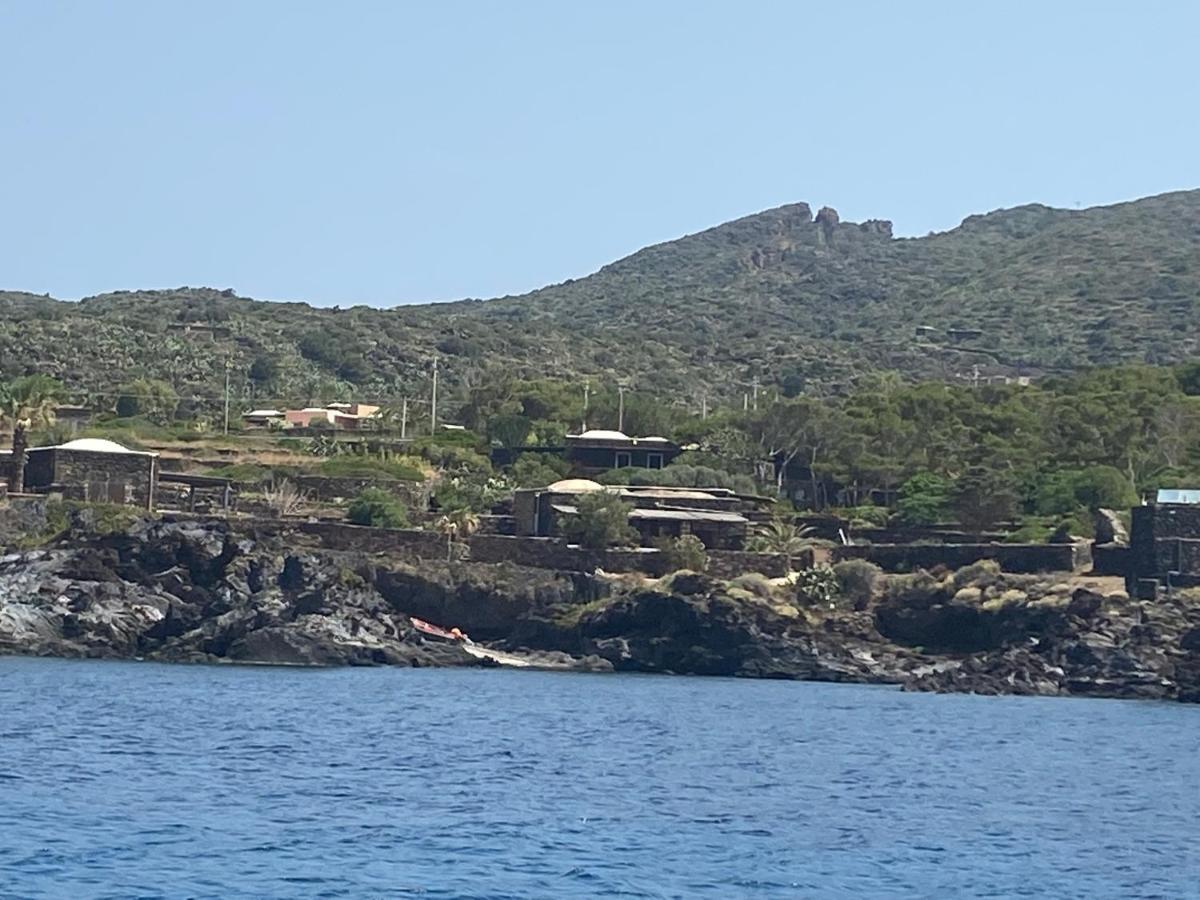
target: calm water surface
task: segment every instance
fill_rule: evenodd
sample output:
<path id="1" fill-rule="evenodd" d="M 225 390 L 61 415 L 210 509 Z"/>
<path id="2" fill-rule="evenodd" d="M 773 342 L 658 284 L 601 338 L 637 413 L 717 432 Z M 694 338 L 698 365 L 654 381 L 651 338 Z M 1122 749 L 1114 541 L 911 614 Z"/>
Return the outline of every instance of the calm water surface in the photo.
<path id="1" fill-rule="evenodd" d="M 1152 703 L 910 695 L 887 689 L 777 682 L 485 671 L 372 669 L 322 671 L 0 659 L 0 897 L 872 897 L 1200 897 L 1200 708 Z"/>

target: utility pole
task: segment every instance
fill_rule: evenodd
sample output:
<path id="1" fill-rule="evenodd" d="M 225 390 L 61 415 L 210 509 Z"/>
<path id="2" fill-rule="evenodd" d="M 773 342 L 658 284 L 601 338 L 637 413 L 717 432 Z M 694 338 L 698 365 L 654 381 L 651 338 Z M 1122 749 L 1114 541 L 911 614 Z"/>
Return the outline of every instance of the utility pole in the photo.
<path id="1" fill-rule="evenodd" d="M 587 431 L 587 421 L 590 402 L 590 381 L 585 380 L 583 392 L 583 415 L 581 425 L 581 432 Z"/>
<path id="2" fill-rule="evenodd" d="M 437 422 L 438 400 L 437 392 L 438 384 L 438 357 L 435 355 L 433 359 L 432 384 L 431 409 L 431 435 L 436 434 Z"/>
<path id="3" fill-rule="evenodd" d="M 401 440 L 405 440 L 407 436 L 408 398 L 404 397 L 402 400 L 401 421 Z"/>
<path id="4" fill-rule="evenodd" d="M 228 437 L 229 431 L 230 403 L 230 361 L 227 357 L 225 364 L 224 393 L 224 417 L 223 434 Z"/>
<path id="5" fill-rule="evenodd" d="M 752 381 L 753 395 L 753 408 L 756 412 L 758 409 L 758 402 L 759 380 L 758 376 L 754 376 Z"/>
<path id="6" fill-rule="evenodd" d="M 702 420 L 706 420 L 708 413 L 707 393 L 703 393 L 701 396 L 701 414 Z"/>
<path id="7" fill-rule="evenodd" d="M 743 397 L 743 412 L 748 412 L 749 408 L 749 394 L 744 392 Z"/>
<path id="8" fill-rule="evenodd" d="M 626 389 L 624 386 L 618 386 L 619 401 L 618 416 L 618 431 L 623 433 L 624 426 L 623 422 L 624 412 L 624 397 Z"/>

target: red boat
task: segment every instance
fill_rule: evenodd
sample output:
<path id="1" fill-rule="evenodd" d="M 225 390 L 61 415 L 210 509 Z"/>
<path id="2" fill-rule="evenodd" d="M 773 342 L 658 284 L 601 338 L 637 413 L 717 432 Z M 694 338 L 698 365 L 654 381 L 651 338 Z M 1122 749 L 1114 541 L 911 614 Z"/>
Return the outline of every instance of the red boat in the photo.
<path id="1" fill-rule="evenodd" d="M 458 628 L 448 630 L 415 617 L 409 617 L 414 628 L 425 634 L 445 640 L 454 641 L 464 641 L 468 639 Z"/>

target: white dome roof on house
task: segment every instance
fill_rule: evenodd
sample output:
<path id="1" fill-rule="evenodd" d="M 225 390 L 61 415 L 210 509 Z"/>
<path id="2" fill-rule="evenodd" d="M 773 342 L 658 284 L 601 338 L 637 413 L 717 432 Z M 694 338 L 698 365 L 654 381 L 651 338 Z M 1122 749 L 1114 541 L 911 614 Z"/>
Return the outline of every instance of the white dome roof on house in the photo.
<path id="1" fill-rule="evenodd" d="M 587 430 L 576 437 L 585 439 L 604 440 L 629 440 L 628 436 L 619 431 L 611 430 Z"/>
<path id="2" fill-rule="evenodd" d="M 141 451 L 132 450 L 111 440 L 96 438 L 78 438 L 60 445 L 56 448 L 61 450 L 134 455 L 148 455 Z"/>
<path id="3" fill-rule="evenodd" d="M 586 479 L 565 479 L 552 484 L 546 489 L 550 492 L 557 493 L 587 493 L 603 491 L 605 487 L 594 481 Z"/>
<path id="4" fill-rule="evenodd" d="M 671 443 L 667 438 L 659 436 L 650 436 L 635 439 L 639 442 Z"/>

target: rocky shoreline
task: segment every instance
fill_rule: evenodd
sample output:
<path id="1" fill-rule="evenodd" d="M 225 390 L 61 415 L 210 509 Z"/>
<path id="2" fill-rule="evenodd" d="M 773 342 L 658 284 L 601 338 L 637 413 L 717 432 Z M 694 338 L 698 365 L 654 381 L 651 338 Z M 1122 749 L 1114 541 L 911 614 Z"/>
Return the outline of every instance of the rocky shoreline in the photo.
<path id="1" fill-rule="evenodd" d="M 0 653 L 44 656 L 308 665 L 496 666 L 459 645 L 430 638 L 413 627 L 410 616 L 461 628 L 482 646 L 536 667 L 588 671 L 631 671 L 892 684 L 908 690 L 1200 700 L 1200 600 L 1183 595 L 1151 602 L 1003 573 L 983 564 L 953 573 L 896 577 L 870 602 L 809 607 L 760 578 L 721 580 L 685 571 L 659 579 L 455 562 L 404 560 L 306 546 L 299 538 L 235 531 L 220 522 L 142 520 L 108 534 L 77 514 L 68 530 L 44 548 L 9 553 L 0 559 Z"/>

